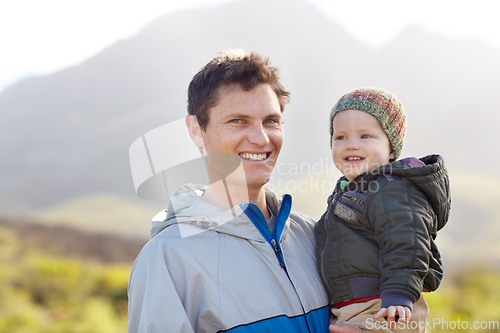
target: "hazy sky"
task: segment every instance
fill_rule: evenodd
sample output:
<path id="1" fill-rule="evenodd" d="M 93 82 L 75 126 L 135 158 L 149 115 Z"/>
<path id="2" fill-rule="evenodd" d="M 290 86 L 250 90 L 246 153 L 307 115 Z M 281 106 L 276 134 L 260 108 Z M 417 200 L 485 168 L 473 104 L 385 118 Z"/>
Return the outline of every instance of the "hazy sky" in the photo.
<path id="1" fill-rule="evenodd" d="M 0 91 L 26 76 L 47 74 L 83 61 L 117 40 L 130 37 L 154 20 L 170 12 L 184 8 L 214 6 L 224 3 L 243 0 L 0 0 Z M 374 47 L 379 47 L 393 38 L 410 24 L 417 24 L 428 31 L 455 38 L 477 38 L 500 47 L 500 21 L 498 17 L 500 1 L 496 0 L 376 0 L 304 0 L 314 4 L 353 36 Z M 287 0 L 291 3 L 298 0 Z"/>

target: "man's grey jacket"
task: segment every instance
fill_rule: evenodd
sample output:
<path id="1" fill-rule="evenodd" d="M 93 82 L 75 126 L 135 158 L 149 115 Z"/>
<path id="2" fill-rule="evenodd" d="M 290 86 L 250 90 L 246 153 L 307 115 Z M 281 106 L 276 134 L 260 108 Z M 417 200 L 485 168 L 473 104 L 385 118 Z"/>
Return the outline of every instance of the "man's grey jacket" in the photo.
<path id="1" fill-rule="evenodd" d="M 226 211 L 201 199 L 205 189 L 198 186 L 188 185 L 181 188 L 172 199 L 167 214 L 162 214 L 153 221 L 152 238 L 145 246 L 134 263 L 129 284 L 129 332 L 177 332 L 318 332 L 327 333 L 329 316 L 327 296 L 317 270 L 314 241 L 313 220 L 291 211 L 291 197 L 286 194 L 281 202 L 269 190 L 266 194 L 268 207 L 276 217 L 272 234 L 261 211 L 253 204 L 242 204 Z"/>

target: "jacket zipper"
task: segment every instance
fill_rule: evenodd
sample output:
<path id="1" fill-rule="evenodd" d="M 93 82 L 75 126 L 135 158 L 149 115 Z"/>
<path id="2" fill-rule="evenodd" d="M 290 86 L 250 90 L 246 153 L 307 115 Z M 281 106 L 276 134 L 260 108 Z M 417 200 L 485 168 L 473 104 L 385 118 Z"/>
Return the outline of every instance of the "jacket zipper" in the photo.
<path id="1" fill-rule="evenodd" d="M 311 331 L 304 306 L 297 290 L 291 279 L 289 274 L 286 268 L 285 264 L 283 260 L 282 253 L 281 249 L 276 239 L 276 224 L 275 226 L 270 243 L 273 248 L 274 251 L 281 268 L 285 271 L 286 276 L 287 276 L 290 283 L 295 291 L 297 298 L 302 309 L 302 311 L 304 315 L 304 320 L 308 330 L 308 332 L 312 332 Z M 281 211 L 281 208 L 277 215 L 278 216 L 279 216 Z"/>
<path id="2" fill-rule="evenodd" d="M 325 234 L 325 241 L 323 245 L 323 248 L 321 252 L 321 259 L 322 263 L 321 268 L 322 266 L 321 273 L 321 278 L 325 287 L 327 290 L 329 295 L 332 295 L 332 291 L 329 282 L 327 281 L 326 274 L 326 270 L 325 266 L 324 261 L 326 251 L 326 241 L 328 238 L 328 230 L 326 224 L 326 220 L 324 224 L 323 222 L 323 226 Z M 335 203 L 336 199 L 335 197 L 332 202 L 332 204 Z"/>
<path id="3" fill-rule="evenodd" d="M 347 198 L 346 199 L 355 203 L 359 205 L 361 205 L 365 202 L 361 199 L 357 198 L 353 196 L 348 195 L 344 195 L 343 198 Z"/>
<path id="4" fill-rule="evenodd" d="M 291 279 L 284 262 L 283 259 L 282 251 L 278 243 L 277 238 L 277 230 L 278 225 L 276 223 L 278 221 L 278 217 L 281 216 L 281 211 L 283 207 L 282 205 L 276 216 L 275 224 L 271 237 L 270 244 L 272 247 L 279 263 L 280 267 L 284 270 L 287 277 L 295 292 L 303 313 L 304 315 L 304 320 L 309 332 L 311 331 L 305 310 L 302 301 L 296 288 Z M 283 196 L 283 202 L 285 197 Z M 284 224 L 282 227 L 284 228 Z"/>
<path id="5" fill-rule="evenodd" d="M 321 253 L 321 278 L 325 287 L 326 288 L 329 295 L 333 294 L 329 283 L 326 277 L 326 269 L 324 263 L 324 259 L 326 251 L 326 239 L 328 239 L 328 231 L 326 221 L 323 225 L 324 230 L 325 234 L 325 240 Z M 346 185 L 337 192 L 334 196 L 329 206 L 334 205 L 340 195 L 344 192 L 347 187 L 347 185 Z"/>
<path id="6" fill-rule="evenodd" d="M 278 227 L 284 228 L 284 225 L 280 226 L 277 223 L 282 214 L 282 209 L 284 209 L 285 196 L 288 196 L 286 195 L 283 196 L 282 204 L 277 215 L 276 214 L 275 226 L 272 234 L 268 237 L 264 231 L 260 229 L 260 224 L 253 221 L 251 217 L 257 217 L 253 214 L 249 214 L 245 211 L 248 216 L 252 222 L 259 231 L 263 237 L 273 250 L 280 266 L 284 271 L 291 285 L 295 291 L 297 298 L 302 310 L 304 316 L 304 320 L 309 332 L 311 331 L 305 310 L 302 301 L 296 288 L 292 281 L 288 272 L 283 258 L 283 253 L 277 240 L 281 237 L 277 234 Z M 290 198 L 287 199 L 290 200 Z M 290 209 L 290 207 L 287 208 Z"/>
<path id="7" fill-rule="evenodd" d="M 271 239 L 271 244 L 274 250 L 276 256 L 281 267 L 281 268 L 285 269 L 285 265 L 283 261 L 282 262 L 281 254 L 281 250 L 278 245 L 275 239 L 273 239 L 275 238 Z"/>

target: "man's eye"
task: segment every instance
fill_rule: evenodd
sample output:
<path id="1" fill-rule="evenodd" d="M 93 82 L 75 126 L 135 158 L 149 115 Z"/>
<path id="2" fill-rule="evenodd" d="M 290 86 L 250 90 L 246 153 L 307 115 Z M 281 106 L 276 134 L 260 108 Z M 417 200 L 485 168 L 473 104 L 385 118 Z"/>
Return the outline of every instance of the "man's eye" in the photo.
<path id="1" fill-rule="evenodd" d="M 238 124 L 242 123 L 242 120 L 240 119 L 233 119 L 229 121 L 231 123 Z"/>
<path id="2" fill-rule="evenodd" d="M 280 122 L 279 120 L 275 119 L 267 119 L 263 122 L 269 124 L 279 124 Z"/>

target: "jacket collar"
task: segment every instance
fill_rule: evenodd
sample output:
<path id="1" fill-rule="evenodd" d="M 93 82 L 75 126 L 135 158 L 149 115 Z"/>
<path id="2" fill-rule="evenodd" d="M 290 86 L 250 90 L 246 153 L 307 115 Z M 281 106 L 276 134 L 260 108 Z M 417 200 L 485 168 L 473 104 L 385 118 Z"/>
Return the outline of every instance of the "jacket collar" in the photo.
<path id="1" fill-rule="evenodd" d="M 205 191 L 206 187 L 202 185 L 192 184 L 185 184 L 177 190 L 171 199 L 168 210 L 161 212 L 154 217 L 150 234 L 151 238 L 155 237 L 160 231 L 173 224 L 188 224 L 199 228 L 184 228 L 189 231 L 186 236 L 208 230 L 212 230 L 218 232 L 246 239 L 258 241 L 264 241 L 268 239 L 261 231 L 266 228 L 269 232 L 265 218 L 255 204 L 243 203 L 227 210 L 203 200 L 203 195 Z M 287 222 L 291 204 L 291 196 L 285 195 L 288 208 L 280 213 L 281 202 L 274 193 L 266 188 L 266 199 L 268 208 L 277 216 L 275 228 L 278 240 L 282 234 L 286 234 L 289 228 Z"/>

